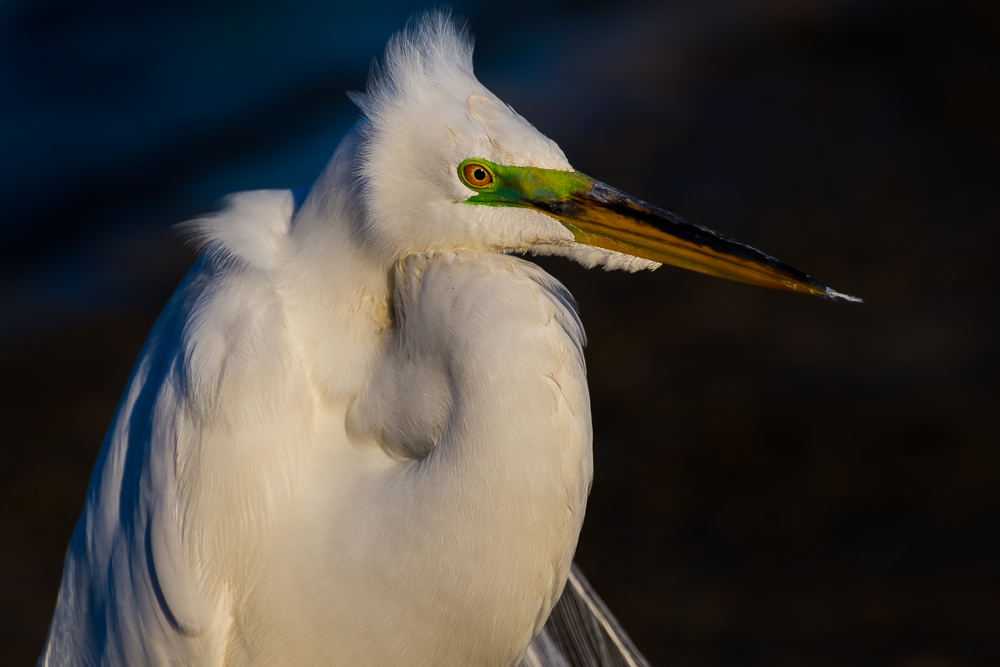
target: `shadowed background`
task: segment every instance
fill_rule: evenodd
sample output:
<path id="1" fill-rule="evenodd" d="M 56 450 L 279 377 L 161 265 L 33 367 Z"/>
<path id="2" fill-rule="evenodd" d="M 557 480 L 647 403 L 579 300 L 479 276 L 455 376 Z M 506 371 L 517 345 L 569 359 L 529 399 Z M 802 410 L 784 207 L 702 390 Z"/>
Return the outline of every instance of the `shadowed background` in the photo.
<path id="1" fill-rule="evenodd" d="M 1000 456 L 989 407 L 998 405 L 998 211 L 1000 207 L 1000 11 L 994 2 L 847 1 L 767 2 L 547 2 L 525 7 L 456 1 L 476 33 L 478 78 L 563 147 L 576 169 L 754 246 L 867 303 L 860 306 L 767 291 L 668 268 L 637 275 L 585 270 L 564 260 L 538 260 L 577 296 L 590 341 L 587 354 L 594 413 L 596 478 L 577 558 L 599 592 L 655 665 L 879 665 L 933 667 L 1000 664 Z M 34 664 L 53 609 L 66 546 L 84 500 L 90 470 L 146 332 L 194 257 L 169 226 L 212 209 L 227 191 L 310 184 L 357 115 L 343 92 L 363 88 L 369 62 L 420 4 L 212 2 L 21 0 L 0 4 L 0 198 L 0 443 L 0 664 Z"/>

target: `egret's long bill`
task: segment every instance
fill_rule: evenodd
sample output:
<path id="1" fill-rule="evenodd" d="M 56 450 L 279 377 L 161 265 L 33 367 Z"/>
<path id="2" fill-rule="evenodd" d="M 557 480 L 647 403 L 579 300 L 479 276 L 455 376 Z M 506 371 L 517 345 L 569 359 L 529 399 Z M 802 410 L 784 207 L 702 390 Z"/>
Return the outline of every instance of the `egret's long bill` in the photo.
<path id="1" fill-rule="evenodd" d="M 572 232 L 578 242 L 680 267 L 731 280 L 781 290 L 856 301 L 861 299 L 841 294 L 821 284 L 806 274 L 760 251 L 659 208 L 646 203 L 579 172 L 497 165 L 484 159 L 465 159 L 458 167 L 460 181 L 478 193 L 464 201 L 469 204 L 528 207 L 555 217 Z"/>

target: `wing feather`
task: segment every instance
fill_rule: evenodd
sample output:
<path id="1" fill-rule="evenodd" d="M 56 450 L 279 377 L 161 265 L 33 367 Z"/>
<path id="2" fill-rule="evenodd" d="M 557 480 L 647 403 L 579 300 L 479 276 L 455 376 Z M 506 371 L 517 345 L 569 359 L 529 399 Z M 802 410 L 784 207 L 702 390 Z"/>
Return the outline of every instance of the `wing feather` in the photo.
<path id="1" fill-rule="evenodd" d="M 294 406 L 309 406 L 307 386 L 287 336 L 282 305 L 268 272 L 275 255 L 280 255 L 292 208 L 292 195 L 285 190 L 233 195 L 225 211 L 188 226 L 208 246 L 167 304 L 145 344 L 95 466 L 85 507 L 68 550 L 60 596 L 40 665 L 151 665 L 182 664 L 208 667 L 223 664 L 231 618 L 226 609 L 227 593 L 239 595 L 249 551 L 264 542 L 270 511 L 291 486 L 292 470 L 285 441 L 297 441 L 309 418 Z"/>

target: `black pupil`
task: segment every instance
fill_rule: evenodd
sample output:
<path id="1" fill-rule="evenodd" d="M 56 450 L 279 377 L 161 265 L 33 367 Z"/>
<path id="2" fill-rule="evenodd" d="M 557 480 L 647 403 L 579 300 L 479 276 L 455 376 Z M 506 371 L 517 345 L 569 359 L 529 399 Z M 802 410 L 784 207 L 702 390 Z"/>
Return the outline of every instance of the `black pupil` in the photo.
<path id="1" fill-rule="evenodd" d="M 478 181 L 482 181 L 486 179 L 486 173 L 484 169 L 480 168 L 476 168 L 473 172 L 473 176 L 474 180 Z"/>

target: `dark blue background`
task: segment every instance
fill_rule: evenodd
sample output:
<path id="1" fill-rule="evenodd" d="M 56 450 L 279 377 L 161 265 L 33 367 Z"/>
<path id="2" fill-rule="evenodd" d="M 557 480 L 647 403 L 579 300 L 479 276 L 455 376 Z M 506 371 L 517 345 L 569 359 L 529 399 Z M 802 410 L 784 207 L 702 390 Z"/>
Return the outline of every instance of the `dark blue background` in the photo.
<path id="1" fill-rule="evenodd" d="M 579 170 L 771 253 L 839 290 L 866 298 L 861 307 L 776 293 L 669 269 L 636 275 L 589 272 L 559 259 L 541 262 L 576 294 L 590 338 L 588 360 L 594 408 L 596 480 L 577 559 L 644 652 L 659 665 L 896 665 L 907 667 L 999 664 L 1000 463 L 993 414 L 998 403 L 998 212 L 1000 208 L 1000 12 L 995 2 L 866 1 L 756 2 L 679 0 L 659 3 L 619 2 L 453 3 L 477 34 L 477 72 L 481 80 L 558 143 Z M 158 311 L 193 259 L 169 226 L 210 209 L 230 190 L 308 185 L 356 116 L 343 91 L 363 88 L 369 62 L 420 5 L 412 3 L 35 1 L 0 5 L 0 420 L 4 427 L 0 477 L 0 664 L 32 664 L 41 648 L 58 585 L 65 548 L 82 503 L 89 472 L 137 352 Z"/>

